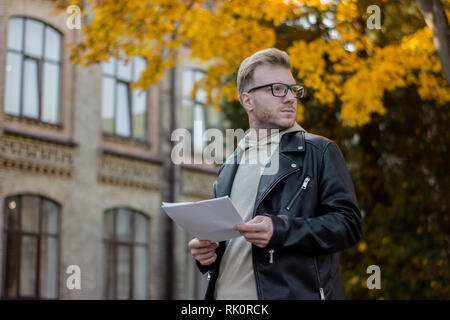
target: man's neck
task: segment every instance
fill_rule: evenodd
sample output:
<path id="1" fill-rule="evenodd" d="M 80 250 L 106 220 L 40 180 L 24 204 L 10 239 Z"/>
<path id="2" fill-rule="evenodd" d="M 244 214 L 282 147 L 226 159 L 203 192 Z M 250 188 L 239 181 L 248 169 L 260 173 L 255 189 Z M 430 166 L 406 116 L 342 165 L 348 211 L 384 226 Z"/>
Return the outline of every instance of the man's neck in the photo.
<path id="1" fill-rule="evenodd" d="M 250 132 L 249 137 L 250 140 L 254 140 L 258 141 L 263 139 L 270 135 L 275 134 L 281 131 L 281 130 L 285 130 L 282 128 L 250 128 Z"/>

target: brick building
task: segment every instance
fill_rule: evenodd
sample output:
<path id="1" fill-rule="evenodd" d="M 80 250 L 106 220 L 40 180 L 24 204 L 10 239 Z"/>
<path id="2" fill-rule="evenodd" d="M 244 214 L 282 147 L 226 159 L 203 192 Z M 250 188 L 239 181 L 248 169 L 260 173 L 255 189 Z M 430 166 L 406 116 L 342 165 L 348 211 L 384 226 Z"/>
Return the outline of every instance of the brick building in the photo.
<path id="1" fill-rule="evenodd" d="M 163 213 L 161 209 L 161 186 L 164 179 L 161 168 L 165 160 L 161 156 L 161 120 L 168 103 L 169 82 L 166 78 L 140 95 L 129 86 L 145 65 L 145 60 L 137 58 L 127 65 L 113 59 L 106 63 L 86 67 L 70 64 L 68 44 L 81 39 L 81 31 L 68 29 L 65 16 L 52 14 L 54 3 L 49 0 L 0 0 L 0 231 L 0 293 L 2 298 L 88 299 L 160 299 L 165 286 L 161 272 L 167 267 L 157 262 L 160 253 L 167 249 L 165 236 L 159 227 Z M 179 62 L 176 68 L 177 82 L 176 104 L 178 114 L 182 115 L 183 126 L 193 130 L 194 119 L 203 129 L 220 125 L 220 114 L 189 96 L 190 88 L 201 73 L 201 66 L 188 60 Z M 181 299 L 199 298 L 204 284 L 186 247 L 190 236 L 176 226 L 173 249 L 175 258 L 173 268 L 174 298 Z M 216 177 L 217 168 L 203 165 L 181 165 L 179 201 L 193 201 L 212 197 L 212 184 Z M 81 289 L 70 286 L 79 266 Z"/>

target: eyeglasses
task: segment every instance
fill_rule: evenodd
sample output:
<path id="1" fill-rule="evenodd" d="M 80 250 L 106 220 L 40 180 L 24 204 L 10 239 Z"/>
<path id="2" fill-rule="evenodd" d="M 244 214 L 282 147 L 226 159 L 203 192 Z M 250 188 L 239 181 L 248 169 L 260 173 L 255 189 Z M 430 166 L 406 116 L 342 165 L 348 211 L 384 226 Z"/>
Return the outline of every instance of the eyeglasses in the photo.
<path id="1" fill-rule="evenodd" d="M 246 92 L 250 93 L 252 91 L 266 87 L 271 87 L 272 95 L 276 97 L 284 97 L 287 95 L 289 88 L 293 94 L 298 98 L 303 98 L 305 94 L 305 90 L 306 91 L 304 87 L 300 85 L 289 85 L 282 83 L 272 83 L 268 84 L 252 88 Z"/>

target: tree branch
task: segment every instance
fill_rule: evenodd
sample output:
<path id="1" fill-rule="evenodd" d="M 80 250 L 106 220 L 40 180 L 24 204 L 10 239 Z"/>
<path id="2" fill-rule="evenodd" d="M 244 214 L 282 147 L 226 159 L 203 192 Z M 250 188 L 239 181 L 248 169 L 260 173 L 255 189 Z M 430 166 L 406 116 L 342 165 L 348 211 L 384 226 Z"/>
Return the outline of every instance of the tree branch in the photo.
<path id="1" fill-rule="evenodd" d="M 448 83 L 450 83 L 450 30 L 448 21 L 444 9 L 440 0 L 417 0 L 417 3 L 427 25 L 431 29 L 433 36 L 433 43 L 442 66 L 443 71 Z"/>

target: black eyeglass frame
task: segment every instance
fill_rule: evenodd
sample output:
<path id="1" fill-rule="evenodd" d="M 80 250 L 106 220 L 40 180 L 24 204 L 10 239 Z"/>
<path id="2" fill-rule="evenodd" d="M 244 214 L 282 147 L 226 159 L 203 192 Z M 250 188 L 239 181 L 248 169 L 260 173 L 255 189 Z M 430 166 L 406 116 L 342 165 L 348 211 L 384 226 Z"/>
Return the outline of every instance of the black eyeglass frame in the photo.
<path id="1" fill-rule="evenodd" d="M 306 89 L 303 86 L 295 84 L 294 85 L 290 85 L 282 83 L 270 83 L 268 84 L 267 84 L 255 87 L 248 90 L 247 93 L 249 93 L 252 91 L 270 86 L 271 87 L 272 95 L 275 97 L 284 97 L 287 95 L 288 91 L 288 89 L 290 89 L 293 94 L 299 99 L 304 97 Z M 284 90 L 284 95 L 275 95 L 273 88 L 273 85 L 282 85 L 286 87 L 284 88 L 289 88 Z M 299 87 L 299 91 L 301 88 L 301 95 L 298 94 L 293 91 L 293 87 Z"/>

